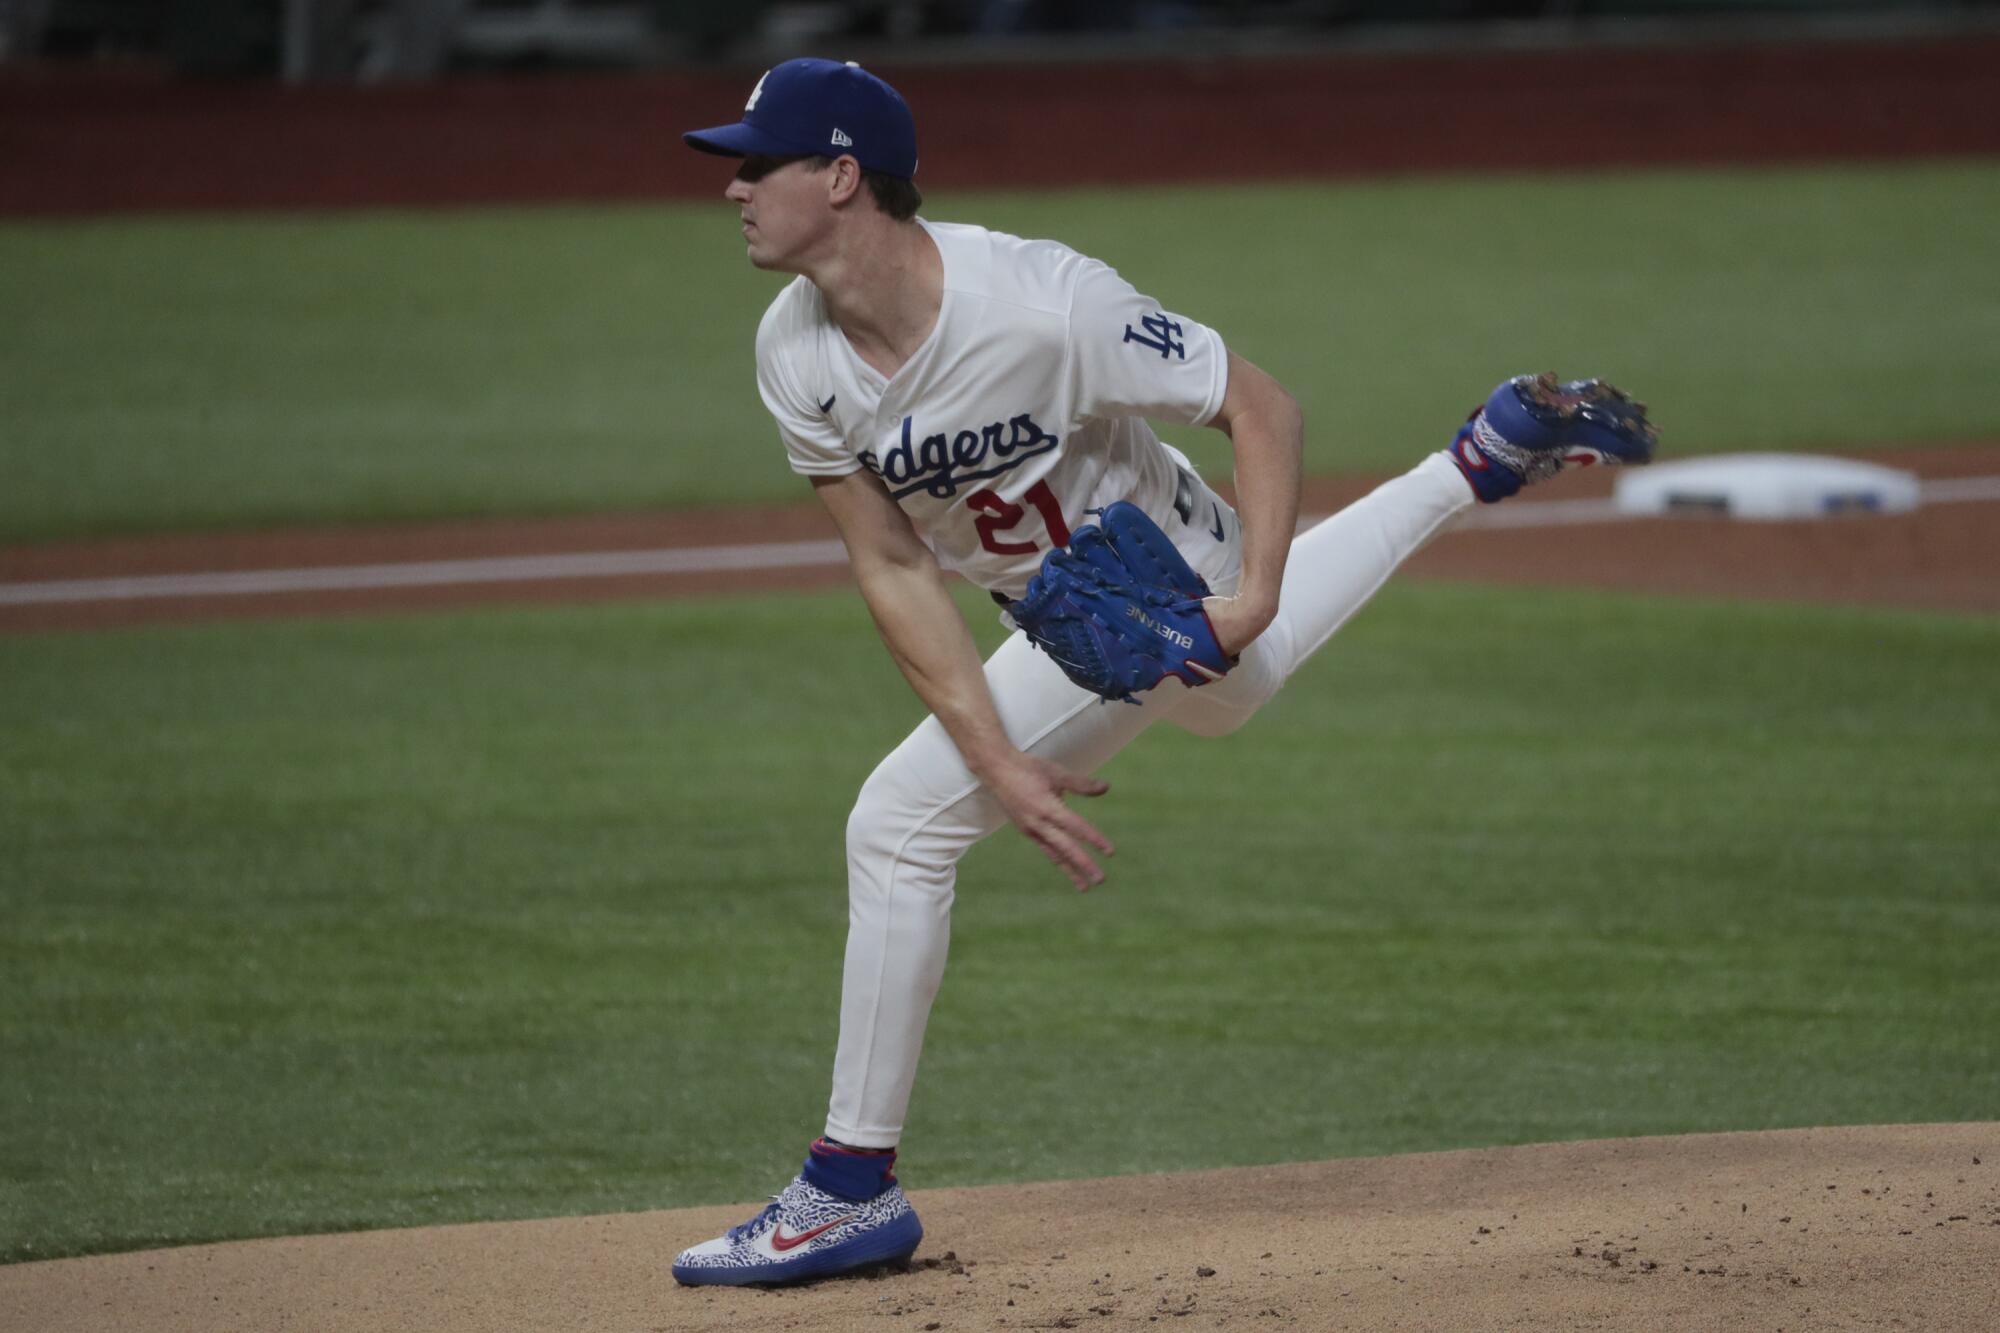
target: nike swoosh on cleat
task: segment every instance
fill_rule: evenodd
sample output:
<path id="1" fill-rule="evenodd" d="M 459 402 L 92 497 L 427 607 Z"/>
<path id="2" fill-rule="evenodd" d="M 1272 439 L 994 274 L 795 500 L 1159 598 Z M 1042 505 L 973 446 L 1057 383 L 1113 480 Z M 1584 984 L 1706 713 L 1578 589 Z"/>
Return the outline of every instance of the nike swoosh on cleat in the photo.
<path id="1" fill-rule="evenodd" d="M 771 1241 L 772 1249 L 781 1253 L 789 1251 L 834 1228 L 853 1219 L 856 1215 L 848 1214 L 829 1222 L 789 1237 L 785 1234 L 784 1225 L 780 1223 L 774 1228 Z"/>

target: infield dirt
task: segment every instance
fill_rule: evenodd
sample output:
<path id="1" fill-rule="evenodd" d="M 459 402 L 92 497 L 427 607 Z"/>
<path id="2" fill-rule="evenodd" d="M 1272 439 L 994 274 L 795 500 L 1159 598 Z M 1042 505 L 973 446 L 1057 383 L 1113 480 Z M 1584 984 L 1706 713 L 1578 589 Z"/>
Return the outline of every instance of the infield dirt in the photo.
<path id="1" fill-rule="evenodd" d="M 912 1192 L 928 1233 L 910 1270 L 780 1290 L 679 1288 L 667 1271 L 676 1250 L 746 1218 L 758 1205 L 253 1241 L 0 1268 L 0 1327 L 28 1330 L 492 1330 L 824 1330 L 1221 1329 L 1902 1329 L 1991 1330 L 2000 1303 L 2000 1123 L 1803 1129 L 1541 1145 L 1105 1180 Z"/>

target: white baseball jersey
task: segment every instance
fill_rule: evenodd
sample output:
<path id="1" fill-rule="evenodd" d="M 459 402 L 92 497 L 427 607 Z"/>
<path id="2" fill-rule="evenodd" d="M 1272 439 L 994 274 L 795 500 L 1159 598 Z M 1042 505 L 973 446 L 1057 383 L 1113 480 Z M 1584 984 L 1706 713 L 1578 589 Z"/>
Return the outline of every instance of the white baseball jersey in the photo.
<path id="1" fill-rule="evenodd" d="M 859 358 L 829 316 L 817 287 L 802 276 L 785 288 L 764 315 L 757 341 L 759 391 L 778 425 L 795 472 L 833 477 L 866 468 L 878 475 L 942 565 L 988 590 L 1019 597 L 1050 546 L 1063 546 L 1091 509 L 1129 499 L 1163 524 L 1173 509 L 1187 459 L 1155 436 L 1145 417 L 1205 425 L 1220 408 L 1226 387 L 1226 350 L 1214 330 L 1162 309 L 1107 266 L 1053 241 L 1024 239 L 974 226 L 920 221 L 939 248 L 945 277 L 937 326 L 907 364 L 888 380 Z"/>

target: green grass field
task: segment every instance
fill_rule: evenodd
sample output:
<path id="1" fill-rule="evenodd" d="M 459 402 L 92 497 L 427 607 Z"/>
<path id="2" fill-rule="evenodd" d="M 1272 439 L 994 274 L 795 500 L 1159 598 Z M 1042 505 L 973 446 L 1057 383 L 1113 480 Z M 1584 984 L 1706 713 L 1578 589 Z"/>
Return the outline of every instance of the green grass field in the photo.
<path id="1" fill-rule="evenodd" d="M 0 637 L 0 1257 L 12 1260 L 234 1236 L 753 1199 L 782 1185 L 824 1113 L 845 912 L 840 829 L 856 784 L 918 715 L 854 597 L 831 595 Z M 1081 898 L 1012 833 L 974 852 L 962 873 L 953 952 L 905 1145 L 905 1180 L 920 1187 L 1650 1132 L 2000 1117 L 1991 1035 L 2000 1025 L 2000 706 L 1991 687 L 2000 619 L 1407 584 L 1393 587 L 1242 735 L 1215 743 L 1157 731 L 1109 766 L 1114 792 L 1091 809 L 1122 846 L 1107 886 Z"/>
<path id="2" fill-rule="evenodd" d="M 821 1122 L 833 1044 L 845 900 L 841 829 L 858 782 L 920 715 L 851 592 L 827 595 L 0 637 L 0 1261 L 257 1234 L 725 1202 L 775 1190 Z M 1081 899 L 1011 832 L 975 852 L 962 873 L 953 954 L 904 1148 L 906 1181 L 932 1186 L 1682 1130 L 2000 1117 L 2000 920 L 1999 619 L 1427 585 L 1395 586 L 1241 736 L 1219 743 L 1156 732 L 1114 763 L 1095 815 L 1121 845 L 1109 885 Z M 751 336 L 776 280 L 748 269 L 723 206 L 0 226 L 0 538 L 798 498 L 752 383 Z M 1670 453 L 2000 436 L 2000 165 L 1971 165 L 938 197 L 926 214 L 1057 236 L 1102 257 L 1293 384 L 1309 409 L 1316 471 L 1388 469 L 1431 447 L 1500 374 L 1548 365 L 1629 380 L 1665 422 Z M 1222 464 L 1219 436 L 1177 432 L 1204 463 Z"/>
<path id="3" fill-rule="evenodd" d="M 0 541 L 165 529 L 801 498 L 755 393 L 751 350 L 758 316 L 780 281 L 744 264 L 726 203 L 651 208 L 0 225 Z M 1392 470 L 1436 444 L 1503 374 L 1548 367 L 1620 378 L 1652 402 L 1674 454 L 1749 447 L 1834 447 L 2000 435 L 2000 166 L 1961 164 L 1837 170 L 1768 170 L 998 195 L 939 194 L 926 215 L 1057 237 L 1110 261 L 1170 307 L 1202 319 L 1297 390 L 1312 422 L 1310 467 L 1320 471 Z M 1205 464 L 1224 458 L 1212 432 L 1177 432 Z"/>

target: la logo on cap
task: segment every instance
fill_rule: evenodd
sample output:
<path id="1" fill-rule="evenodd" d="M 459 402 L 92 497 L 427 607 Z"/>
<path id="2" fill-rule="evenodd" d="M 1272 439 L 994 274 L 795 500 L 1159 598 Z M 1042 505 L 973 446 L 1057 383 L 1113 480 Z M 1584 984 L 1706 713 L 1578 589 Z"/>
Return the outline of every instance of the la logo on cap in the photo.
<path id="1" fill-rule="evenodd" d="M 738 123 L 684 133 L 682 141 L 699 150 L 723 156 L 789 158 L 818 154 L 853 154 L 864 170 L 907 179 L 914 174 L 917 162 L 914 120 L 907 105 L 893 88 L 855 63 L 800 57 L 773 65 L 755 80 Z"/>

